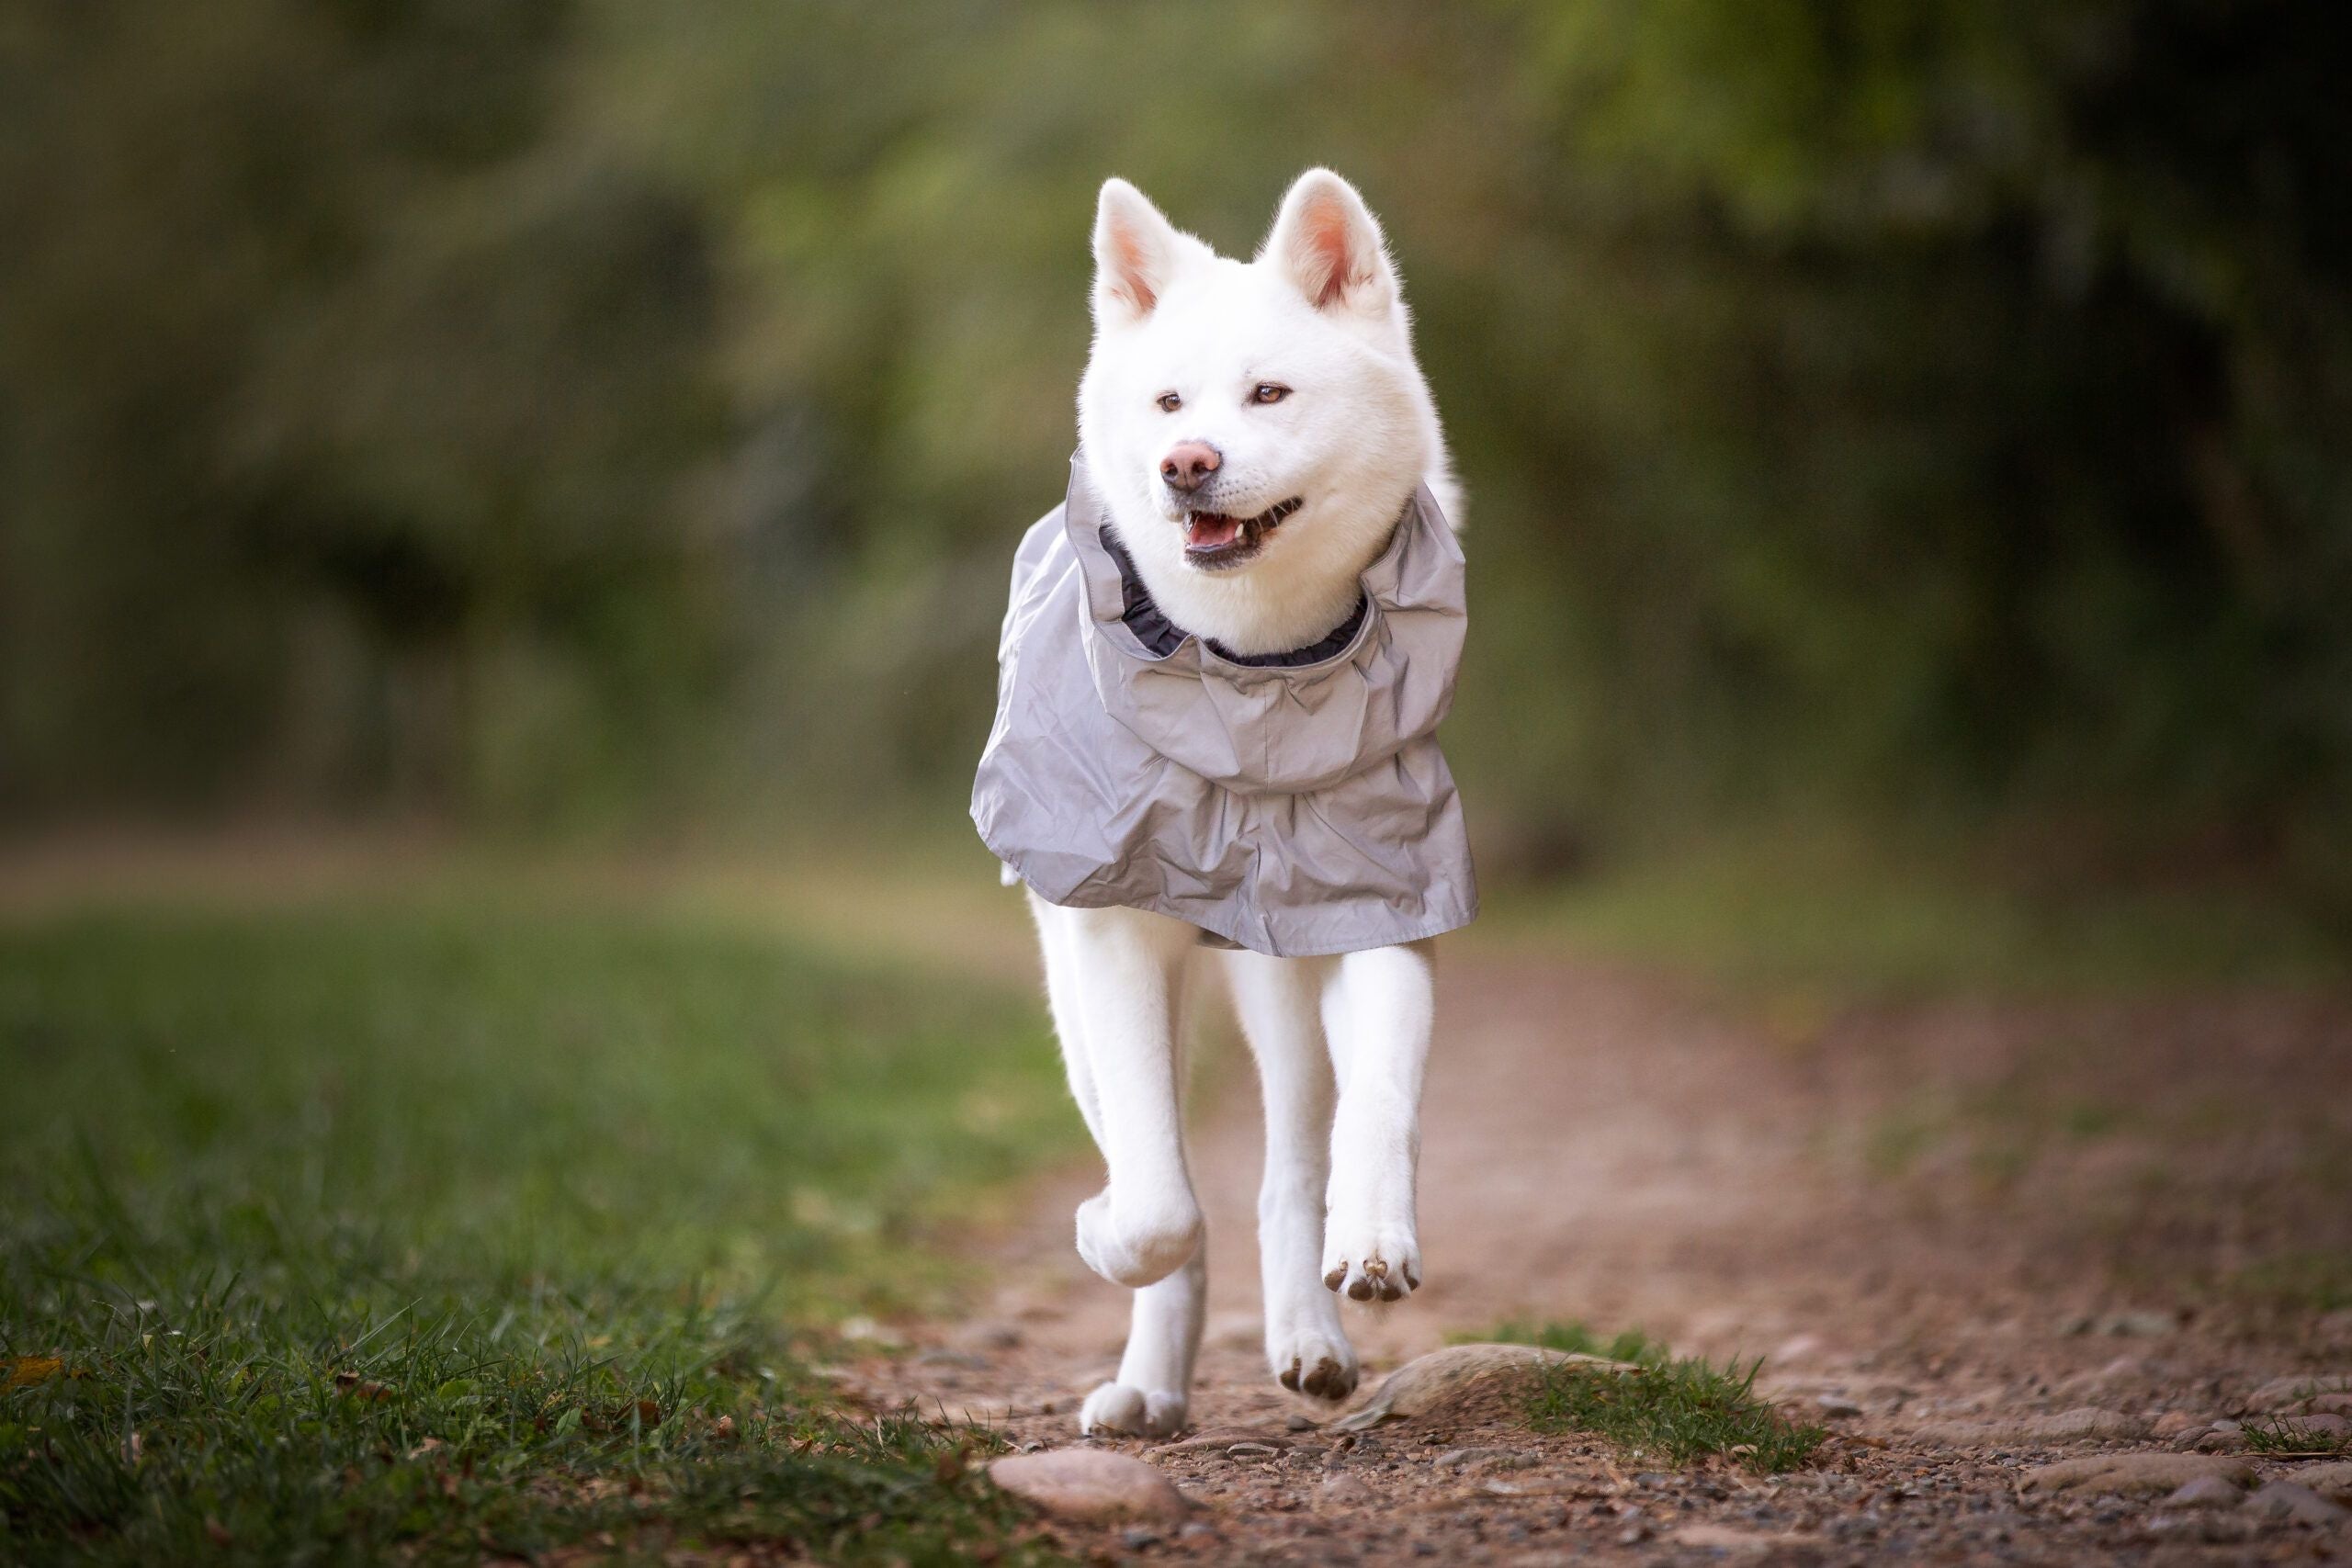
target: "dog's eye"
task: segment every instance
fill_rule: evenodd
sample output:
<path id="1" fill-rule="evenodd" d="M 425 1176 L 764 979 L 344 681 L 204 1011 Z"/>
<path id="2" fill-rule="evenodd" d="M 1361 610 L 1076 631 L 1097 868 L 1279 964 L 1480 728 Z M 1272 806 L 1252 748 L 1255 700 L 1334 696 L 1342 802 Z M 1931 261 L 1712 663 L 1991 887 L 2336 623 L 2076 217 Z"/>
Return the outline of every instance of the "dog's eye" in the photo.
<path id="1" fill-rule="evenodd" d="M 1252 391 L 1251 400 L 1253 403 L 1264 405 L 1277 403 L 1291 394 L 1292 389 L 1277 383 L 1262 382 L 1256 385 Z"/>
<path id="2" fill-rule="evenodd" d="M 1177 394 L 1172 391 L 1162 393 L 1156 400 L 1162 412 L 1171 413 L 1179 411 L 1182 406 L 1182 399 Z"/>

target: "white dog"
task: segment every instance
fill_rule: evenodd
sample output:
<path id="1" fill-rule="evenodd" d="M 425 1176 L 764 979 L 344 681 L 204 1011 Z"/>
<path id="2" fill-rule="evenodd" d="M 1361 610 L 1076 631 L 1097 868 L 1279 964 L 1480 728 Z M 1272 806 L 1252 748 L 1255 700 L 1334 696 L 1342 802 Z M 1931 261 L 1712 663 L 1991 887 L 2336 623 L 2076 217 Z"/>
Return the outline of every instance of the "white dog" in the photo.
<path id="1" fill-rule="evenodd" d="M 1460 647 L 1459 555 L 1443 523 L 1457 503 L 1436 408 L 1414 358 L 1407 308 L 1377 222 L 1349 183 L 1316 169 L 1293 185 L 1256 259 L 1221 259 L 1121 179 L 1102 186 L 1093 235 L 1095 343 L 1080 393 L 1072 511 L 1091 493 L 1102 521 L 1074 558 L 1056 514 L 1034 531 L 1017 570 L 995 748 L 1005 740 L 1016 680 L 1036 680 L 1037 648 L 1074 647 L 1087 612 L 1062 599 L 1044 631 L 1024 623 L 1023 597 L 1045 575 L 1091 573 L 1097 622 L 1144 608 L 1209 646 L 1194 661 L 1238 681 L 1211 704 L 1241 705 L 1271 657 L 1300 650 L 1313 671 L 1359 664 L 1418 694 L 1421 716 L 1390 729 L 1433 728 L 1453 674 L 1405 667 L 1406 638 L 1366 651 L 1365 606 L 1394 626 L 1419 614 Z M 1329 1402 L 1354 1390 L 1359 1364 L 1340 1323 L 1339 1298 L 1398 1300 L 1421 1283 L 1414 1206 L 1419 1105 L 1432 1021 L 1431 941 L 1389 934 L 1378 945 L 1285 938 L 1283 928 L 1222 924 L 1224 906 L 1155 861 L 1146 899 L 1049 886 L 1050 845 L 1024 860 L 990 821 L 987 761 L 974 811 L 990 842 L 1031 884 L 1053 1015 L 1074 1096 L 1107 1164 L 1107 1186 L 1077 1211 L 1077 1247 L 1091 1269 L 1136 1292 L 1130 1337 L 1117 1375 L 1083 1402 L 1082 1429 L 1164 1436 L 1183 1426 L 1204 1307 L 1204 1224 L 1187 1168 L 1179 1096 L 1184 982 L 1206 928 L 1232 939 L 1219 955 L 1262 1082 L 1268 1145 L 1259 1208 L 1267 1359 L 1283 1386 Z M 1406 912 L 1383 932 L 1430 933 L 1462 923 L 1475 906 L 1449 774 L 1427 735 L 1363 743 L 1382 793 L 1369 855 L 1425 838 L 1462 886 L 1425 897 L 1417 870 L 1376 905 Z M 1184 831 L 1230 850 L 1237 814 L 1258 811 L 1261 834 L 1308 829 L 1290 788 L 1221 791 L 1216 760 L 1171 764 L 1145 748 L 1147 780 L 1182 776 Z M 1419 599 L 1394 583 L 1398 555 L 1414 551 L 1442 588 Z M 1200 669 L 1188 665 L 1185 712 L 1228 741 L 1226 721 L 1199 719 Z M 1057 726 L 1055 743 L 1081 771 L 1101 760 Z M 1275 876 L 1261 838 L 1238 886 Z M 1097 852 L 1134 885 L 1134 848 Z M 1049 816 L 1044 835 L 1085 836 L 1067 811 Z M 1020 781 L 997 792 L 1032 802 L 1037 791 Z"/>

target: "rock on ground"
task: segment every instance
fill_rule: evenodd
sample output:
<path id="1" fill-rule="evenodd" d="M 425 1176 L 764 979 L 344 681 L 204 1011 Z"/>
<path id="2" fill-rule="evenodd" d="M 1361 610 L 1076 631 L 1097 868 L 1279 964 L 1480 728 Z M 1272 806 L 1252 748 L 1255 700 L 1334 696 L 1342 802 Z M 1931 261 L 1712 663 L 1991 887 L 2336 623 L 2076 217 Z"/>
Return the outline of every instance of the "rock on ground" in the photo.
<path id="1" fill-rule="evenodd" d="M 2255 1483 L 2256 1472 L 2245 1462 L 2216 1456 L 2163 1452 L 2138 1452 L 2091 1456 L 2042 1466 L 2028 1472 L 2021 1483 L 2022 1490 L 2056 1494 L 2069 1492 L 2126 1495 L 2170 1492 L 2194 1482 L 2210 1479 L 2241 1489 Z"/>
<path id="2" fill-rule="evenodd" d="M 1523 1375 L 1542 1367 L 1576 1364 L 1628 1375 L 1639 1375 L 1641 1369 L 1633 1364 L 1593 1356 L 1516 1344 L 1478 1343 L 1453 1346 L 1419 1357 L 1392 1374 L 1364 1406 L 1331 1426 L 1334 1430 L 1364 1431 L 1385 1420 L 1422 1415 L 1456 1401 L 1474 1389 L 1508 1375 Z"/>
<path id="3" fill-rule="evenodd" d="M 1053 1517 L 1080 1523 L 1103 1523 L 1131 1519 L 1173 1522 L 1187 1514 L 1192 1505 L 1167 1476 L 1150 1464 L 1126 1455 L 1099 1450 L 1066 1449 L 1001 1457 L 990 1462 L 987 1471 L 993 1483 Z"/>
<path id="4" fill-rule="evenodd" d="M 2245 1507 L 2257 1515 L 2320 1526 L 2334 1526 L 2352 1518 L 2352 1510 L 2324 1498 L 2307 1486 L 2286 1481 L 2272 1481 L 2256 1491 L 2246 1501 Z"/>
<path id="5" fill-rule="evenodd" d="M 2167 1507 L 2199 1508 L 2233 1508 L 2244 1499 L 2245 1492 L 2239 1483 L 2217 1475 L 2208 1474 L 2195 1477 L 2186 1482 L 2163 1500 Z"/>
<path id="6" fill-rule="evenodd" d="M 2121 1413 L 2086 1406 L 2055 1414 L 1983 1421 L 1930 1423 L 1916 1428 L 1911 1435 L 1915 1440 L 1960 1448 L 2005 1445 L 2047 1445 L 2075 1442 L 2134 1440 L 2146 1435 L 2149 1427 L 2145 1421 Z"/>

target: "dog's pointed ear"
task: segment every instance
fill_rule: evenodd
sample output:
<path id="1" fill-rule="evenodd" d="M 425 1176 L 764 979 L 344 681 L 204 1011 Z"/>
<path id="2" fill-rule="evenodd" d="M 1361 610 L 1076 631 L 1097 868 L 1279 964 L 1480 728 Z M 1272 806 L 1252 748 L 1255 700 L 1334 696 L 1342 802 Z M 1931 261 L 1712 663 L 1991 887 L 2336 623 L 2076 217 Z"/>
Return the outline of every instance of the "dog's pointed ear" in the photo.
<path id="1" fill-rule="evenodd" d="M 1091 303 L 1098 326 L 1130 325 L 1151 314 L 1182 258 L 1185 239 L 1139 189 L 1123 179 L 1112 177 L 1101 186 L 1092 244 L 1096 267 Z"/>
<path id="2" fill-rule="evenodd" d="M 1349 309 L 1376 315 L 1389 310 L 1398 299 L 1397 282 L 1378 223 L 1353 186 L 1329 169 L 1315 168 L 1301 175 L 1287 192 L 1258 258 L 1274 262 L 1317 310 Z"/>

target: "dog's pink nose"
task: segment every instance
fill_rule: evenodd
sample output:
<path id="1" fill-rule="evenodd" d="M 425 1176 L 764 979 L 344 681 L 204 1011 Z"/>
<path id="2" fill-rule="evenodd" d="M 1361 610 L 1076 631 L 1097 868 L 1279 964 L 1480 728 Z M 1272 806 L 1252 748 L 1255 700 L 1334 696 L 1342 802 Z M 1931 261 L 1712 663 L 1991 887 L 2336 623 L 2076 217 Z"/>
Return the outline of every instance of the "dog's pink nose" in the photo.
<path id="1" fill-rule="evenodd" d="M 1166 484 L 1175 491 L 1189 493 L 1200 488 L 1221 466 L 1221 456 L 1216 449 L 1204 442 L 1187 441 L 1179 444 L 1169 451 L 1160 464 L 1160 474 Z"/>

